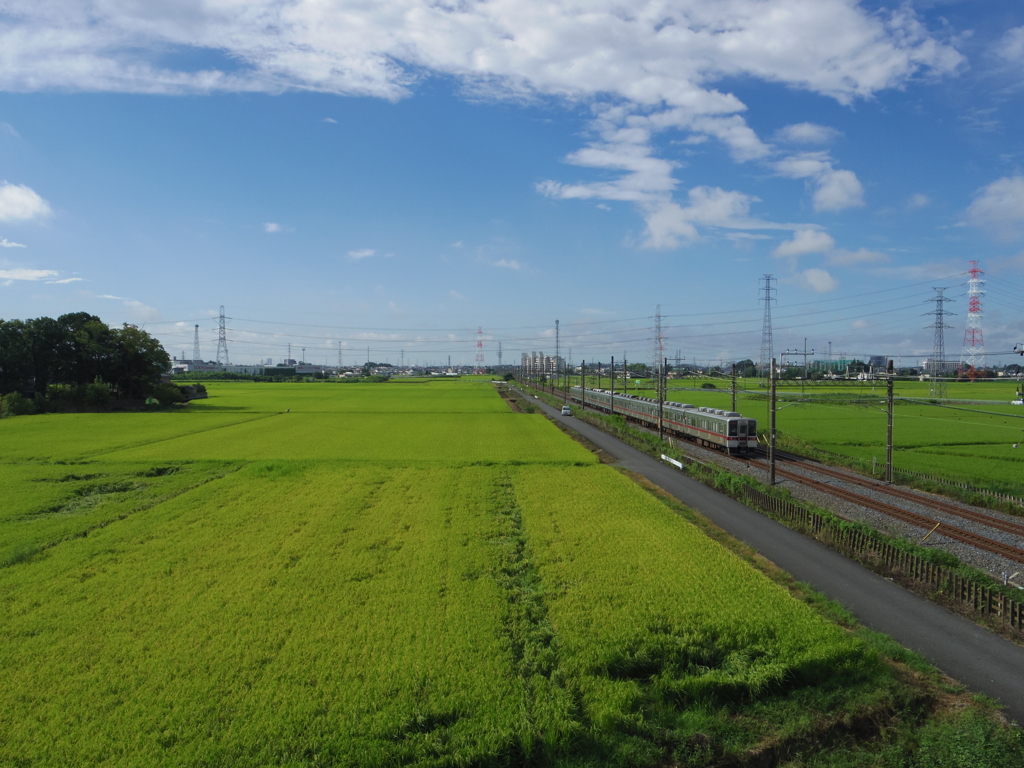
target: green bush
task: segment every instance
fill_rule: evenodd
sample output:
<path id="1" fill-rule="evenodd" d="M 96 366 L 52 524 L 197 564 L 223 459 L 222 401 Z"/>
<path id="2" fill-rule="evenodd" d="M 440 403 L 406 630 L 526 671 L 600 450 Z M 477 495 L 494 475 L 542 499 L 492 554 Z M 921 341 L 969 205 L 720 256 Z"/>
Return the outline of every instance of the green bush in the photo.
<path id="1" fill-rule="evenodd" d="M 160 406 L 167 407 L 173 404 L 184 402 L 185 398 L 179 387 L 172 384 L 160 384 L 155 389 L 152 396 L 156 399 Z"/>
<path id="2" fill-rule="evenodd" d="M 37 410 L 34 400 L 26 398 L 18 392 L 12 392 L 0 398 L 0 417 L 5 417 L 36 414 Z"/>
<path id="3" fill-rule="evenodd" d="M 92 383 L 86 385 L 85 390 L 84 402 L 87 406 L 95 408 L 106 408 L 111 399 L 110 386 L 98 379 Z"/>

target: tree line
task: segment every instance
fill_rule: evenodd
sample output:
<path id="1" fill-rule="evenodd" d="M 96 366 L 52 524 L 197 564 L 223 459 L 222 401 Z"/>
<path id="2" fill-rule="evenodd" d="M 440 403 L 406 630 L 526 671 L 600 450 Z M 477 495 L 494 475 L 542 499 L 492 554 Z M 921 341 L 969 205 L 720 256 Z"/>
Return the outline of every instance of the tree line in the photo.
<path id="1" fill-rule="evenodd" d="M 129 324 L 112 328 L 98 317 L 84 312 L 64 314 L 56 319 L 45 317 L 26 320 L 0 320 L 0 396 L 15 393 L 34 400 L 84 398 L 91 386 L 95 395 L 102 387 L 114 399 L 139 399 L 152 395 L 161 383 L 161 375 L 169 369 L 170 358 L 159 342 L 145 331 Z"/>

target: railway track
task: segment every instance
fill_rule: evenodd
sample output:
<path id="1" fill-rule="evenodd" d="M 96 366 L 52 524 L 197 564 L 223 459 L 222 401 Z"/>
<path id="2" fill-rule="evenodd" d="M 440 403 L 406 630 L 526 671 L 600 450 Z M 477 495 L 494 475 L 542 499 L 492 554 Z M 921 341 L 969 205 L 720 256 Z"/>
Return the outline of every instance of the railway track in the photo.
<path id="1" fill-rule="evenodd" d="M 828 494 L 874 510 L 924 529 L 934 528 L 937 521 L 924 515 L 917 514 L 886 503 L 789 470 L 776 468 L 776 474 Z M 1024 563 L 1024 550 L 948 524 L 939 523 L 940 533 L 949 538 L 1020 563 Z M 752 459 L 747 462 L 761 469 L 768 471 L 767 463 Z M 837 473 L 845 481 L 849 479 L 841 473 Z M 921 503 L 920 497 L 912 499 L 916 502 Z M 819 471 L 816 466 L 813 471 Z M 988 520 L 988 516 L 982 515 Z"/>
<path id="2" fill-rule="evenodd" d="M 1024 538 L 1024 524 L 1005 520 L 977 511 L 966 509 L 960 506 L 902 488 L 877 482 L 853 473 L 829 467 L 818 462 L 784 454 L 783 459 L 799 464 L 808 464 L 808 471 L 827 476 L 928 507 L 952 516 L 978 523 L 982 525 Z"/>

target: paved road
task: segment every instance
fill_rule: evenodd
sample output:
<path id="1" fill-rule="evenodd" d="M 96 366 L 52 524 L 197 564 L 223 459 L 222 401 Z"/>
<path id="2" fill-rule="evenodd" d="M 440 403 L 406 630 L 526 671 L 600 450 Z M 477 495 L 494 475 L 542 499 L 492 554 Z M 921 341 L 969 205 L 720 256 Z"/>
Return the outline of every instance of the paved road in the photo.
<path id="1" fill-rule="evenodd" d="M 863 625 L 886 634 L 928 659 L 944 672 L 973 690 L 1001 700 L 1009 717 L 1024 725 L 1024 649 L 909 592 L 802 534 L 795 532 L 691 478 L 666 463 L 657 460 L 590 425 L 571 417 L 564 417 L 538 400 L 534 402 L 552 416 L 619 460 L 622 466 L 647 478 L 794 576 L 849 609 Z"/>

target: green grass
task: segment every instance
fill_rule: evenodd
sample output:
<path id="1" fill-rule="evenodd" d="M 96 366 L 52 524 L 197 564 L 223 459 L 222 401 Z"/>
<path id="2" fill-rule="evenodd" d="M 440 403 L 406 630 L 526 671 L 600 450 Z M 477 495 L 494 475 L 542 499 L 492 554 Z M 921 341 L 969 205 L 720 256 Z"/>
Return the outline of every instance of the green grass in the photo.
<path id="1" fill-rule="evenodd" d="M 0 765 L 326 765 L 349 766 L 591 765 L 656 766 L 747 759 L 765 749 L 795 756 L 834 744 L 829 725 L 838 717 L 888 722 L 927 698 L 884 661 L 888 653 L 831 622 L 647 492 L 595 459 L 539 415 L 514 414 L 489 385 L 465 380 L 399 385 L 208 384 L 212 399 L 170 413 L 26 417 L 0 421 L 0 435 L 25 450 L 0 457 L 0 692 Z M 1002 744 L 1002 731 L 969 731 L 960 741 L 972 750 Z M 904 738 L 895 752 L 909 756 L 914 747 Z M 936 745 L 948 744 L 949 728 L 937 731 Z"/>
<path id="2" fill-rule="evenodd" d="M 506 413 L 348 413 L 285 413 L 219 430 L 198 433 L 104 454 L 103 460 L 155 461 L 305 459 L 382 462 L 400 464 L 411 462 L 569 462 L 593 463 L 594 455 L 568 440 L 541 415 L 515 415 L 505 405 Z"/>
<path id="3" fill-rule="evenodd" d="M 398 380 L 382 384 L 343 383 L 273 384 L 244 382 L 216 383 L 208 386 L 209 398 L 191 402 L 187 408 L 201 412 L 216 412 L 241 409 L 256 412 L 282 412 L 289 408 L 292 412 L 323 413 L 503 413 L 508 410 L 494 394 L 493 386 L 487 381 L 458 380 L 454 381 L 437 380 L 429 381 Z"/>

